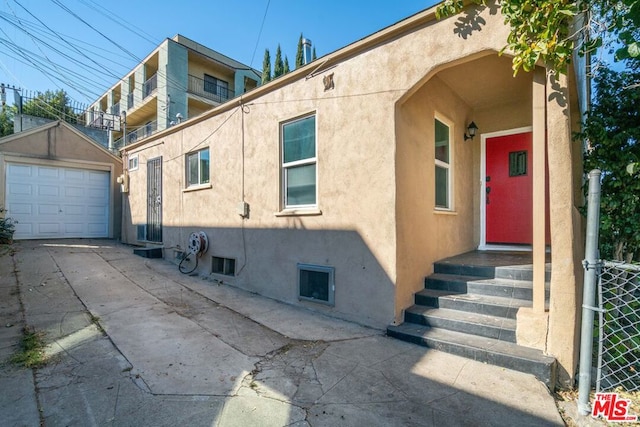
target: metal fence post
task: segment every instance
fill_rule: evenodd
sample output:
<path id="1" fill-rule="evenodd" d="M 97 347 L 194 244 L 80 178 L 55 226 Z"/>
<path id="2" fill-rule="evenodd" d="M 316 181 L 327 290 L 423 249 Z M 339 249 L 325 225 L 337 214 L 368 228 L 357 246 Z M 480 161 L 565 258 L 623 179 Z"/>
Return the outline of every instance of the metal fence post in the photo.
<path id="1" fill-rule="evenodd" d="M 600 182 L 601 170 L 592 170 L 589 174 L 589 184 L 588 203 L 587 224 L 584 266 L 585 270 L 583 292 L 580 356 L 578 412 L 582 415 L 587 415 L 591 413 L 589 403 L 589 396 L 591 388 L 591 380 L 593 341 L 594 313 L 596 309 L 595 304 L 595 299 L 598 261 L 598 248 L 600 197 L 601 186 Z"/>

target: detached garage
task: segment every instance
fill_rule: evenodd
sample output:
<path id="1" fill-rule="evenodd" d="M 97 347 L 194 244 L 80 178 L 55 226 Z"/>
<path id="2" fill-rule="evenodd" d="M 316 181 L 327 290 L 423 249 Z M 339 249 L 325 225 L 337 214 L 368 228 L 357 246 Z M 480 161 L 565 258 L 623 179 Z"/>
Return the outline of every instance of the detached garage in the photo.
<path id="1" fill-rule="evenodd" d="M 63 122 L 53 122 L 44 126 L 0 139 L 0 169 L 2 173 L 0 180 L 0 207 L 4 208 L 4 215 L 17 221 L 14 239 L 97 238 L 118 238 L 121 218 L 119 185 L 115 182 L 122 169 L 121 160 L 71 126 Z"/>

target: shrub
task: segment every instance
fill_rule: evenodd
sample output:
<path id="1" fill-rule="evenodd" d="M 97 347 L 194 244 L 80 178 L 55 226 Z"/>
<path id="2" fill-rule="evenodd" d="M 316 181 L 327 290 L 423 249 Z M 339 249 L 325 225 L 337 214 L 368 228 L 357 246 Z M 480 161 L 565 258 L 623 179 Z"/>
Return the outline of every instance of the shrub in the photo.
<path id="1" fill-rule="evenodd" d="M 15 231 L 15 225 L 16 221 L 11 218 L 0 218 L 0 244 L 7 244 L 12 243 L 13 239 L 13 235 Z M 0 213 L 4 211 L 4 209 L 0 208 Z"/>

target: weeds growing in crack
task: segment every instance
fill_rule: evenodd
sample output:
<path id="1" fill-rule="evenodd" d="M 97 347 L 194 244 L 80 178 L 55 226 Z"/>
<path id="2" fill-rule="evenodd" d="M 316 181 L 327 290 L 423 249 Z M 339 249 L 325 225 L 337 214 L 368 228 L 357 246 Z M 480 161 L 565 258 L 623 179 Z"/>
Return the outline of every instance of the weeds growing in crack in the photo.
<path id="1" fill-rule="evenodd" d="M 106 333 L 103 327 L 101 326 L 99 317 L 91 314 L 90 317 L 90 322 L 93 323 L 102 334 L 106 334 Z"/>
<path id="2" fill-rule="evenodd" d="M 20 345 L 20 349 L 10 358 L 10 362 L 14 364 L 28 368 L 35 368 L 40 367 L 46 364 L 46 359 L 44 350 L 45 346 L 44 339 L 44 332 L 37 331 L 32 327 L 27 326 L 23 328 L 23 336 Z"/>

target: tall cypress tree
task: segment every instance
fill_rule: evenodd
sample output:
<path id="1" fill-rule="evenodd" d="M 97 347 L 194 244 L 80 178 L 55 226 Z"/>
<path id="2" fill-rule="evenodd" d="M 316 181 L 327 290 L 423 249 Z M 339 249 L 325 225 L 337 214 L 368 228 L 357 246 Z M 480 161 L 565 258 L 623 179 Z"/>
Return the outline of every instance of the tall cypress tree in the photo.
<path id="1" fill-rule="evenodd" d="M 312 61 L 315 61 L 317 58 L 315 46 L 313 48 L 312 57 Z"/>
<path id="2" fill-rule="evenodd" d="M 270 54 L 268 49 L 265 49 L 265 52 L 263 61 L 262 80 L 262 84 L 268 83 L 271 79 L 271 65 Z"/>
<path id="3" fill-rule="evenodd" d="M 301 32 L 299 39 L 297 48 L 296 59 L 296 68 L 300 67 L 304 65 L 303 46 L 303 35 Z"/>
<path id="4" fill-rule="evenodd" d="M 282 54 L 280 44 L 278 44 L 276 52 L 276 55 L 274 65 L 274 72 L 273 77 L 274 79 L 283 75 L 284 73 L 284 66 L 282 58 Z"/>
<path id="5" fill-rule="evenodd" d="M 290 72 L 290 69 L 288 59 L 286 55 L 285 54 L 284 63 L 284 74 L 286 74 Z"/>

